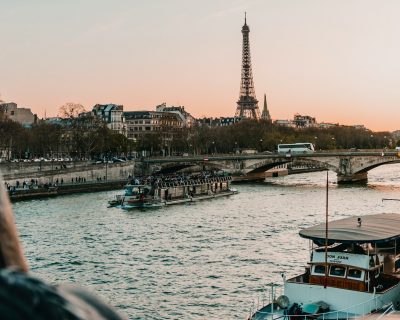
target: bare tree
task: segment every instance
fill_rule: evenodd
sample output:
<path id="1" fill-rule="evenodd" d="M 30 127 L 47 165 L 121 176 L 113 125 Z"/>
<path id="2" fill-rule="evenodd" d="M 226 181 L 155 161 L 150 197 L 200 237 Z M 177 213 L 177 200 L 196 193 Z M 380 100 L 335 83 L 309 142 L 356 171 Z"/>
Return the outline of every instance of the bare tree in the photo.
<path id="1" fill-rule="evenodd" d="M 72 125 L 73 131 L 73 137 L 76 149 L 80 155 L 84 155 L 85 157 L 89 157 L 90 153 L 96 148 L 96 143 L 98 142 L 99 134 L 101 134 L 102 128 L 106 126 L 104 122 L 99 118 L 91 114 L 87 114 L 76 119 Z"/>
<path id="2" fill-rule="evenodd" d="M 59 113 L 58 115 L 62 118 L 67 118 L 74 119 L 78 117 L 79 115 L 80 114 L 86 111 L 83 105 L 69 102 L 65 104 L 59 108 Z"/>

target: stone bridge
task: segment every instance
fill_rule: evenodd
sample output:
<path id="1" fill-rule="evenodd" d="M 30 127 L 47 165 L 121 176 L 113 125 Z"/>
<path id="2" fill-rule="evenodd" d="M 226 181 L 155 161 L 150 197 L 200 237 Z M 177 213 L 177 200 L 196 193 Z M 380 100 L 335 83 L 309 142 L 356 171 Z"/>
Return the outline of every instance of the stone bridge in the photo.
<path id="1" fill-rule="evenodd" d="M 283 164 L 289 164 L 292 166 L 305 166 L 319 170 L 323 169 L 332 171 L 337 173 L 337 179 L 338 183 L 350 183 L 354 182 L 367 181 L 368 171 L 382 165 L 394 163 L 400 163 L 400 154 L 396 152 L 392 151 L 379 152 L 375 151 L 358 151 L 354 152 L 319 152 L 303 154 L 276 154 L 228 155 L 199 156 L 181 157 L 143 158 L 140 164 L 140 174 L 150 174 L 159 173 L 164 174 L 188 170 L 196 171 L 205 170 L 223 170 L 228 172 L 234 176 L 247 180 L 256 180 L 263 179 L 265 171 Z"/>

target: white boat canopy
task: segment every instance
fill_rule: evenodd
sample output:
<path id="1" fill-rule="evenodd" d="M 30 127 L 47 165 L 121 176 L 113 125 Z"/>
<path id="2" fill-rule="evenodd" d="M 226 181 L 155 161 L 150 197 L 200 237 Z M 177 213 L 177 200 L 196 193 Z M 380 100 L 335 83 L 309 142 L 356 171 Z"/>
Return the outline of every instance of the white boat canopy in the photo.
<path id="1" fill-rule="evenodd" d="M 329 244 L 336 243 L 383 243 L 395 240 L 400 238 L 400 214 L 390 213 L 379 214 L 360 216 L 354 216 L 339 220 L 328 222 L 328 236 Z M 318 225 L 301 230 L 299 233 L 301 237 L 313 240 L 316 244 L 323 245 L 325 241 L 325 223 L 323 223 Z"/>

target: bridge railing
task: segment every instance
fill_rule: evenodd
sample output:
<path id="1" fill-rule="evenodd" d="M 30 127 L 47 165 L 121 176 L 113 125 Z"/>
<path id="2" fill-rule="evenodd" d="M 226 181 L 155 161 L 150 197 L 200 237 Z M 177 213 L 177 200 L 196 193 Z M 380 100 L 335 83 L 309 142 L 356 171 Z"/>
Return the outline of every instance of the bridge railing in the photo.
<path id="1" fill-rule="evenodd" d="M 348 151 L 350 150 L 342 151 L 333 150 L 329 151 L 319 151 L 311 153 L 271 153 L 267 154 L 263 153 L 247 154 L 223 154 L 186 156 L 156 157 L 141 158 L 143 162 L 153 163 L 172 162 L 194 162 L 192 161 L 201 162 L 213 161 L 234 160 L 262 159 L 275 158 L 305 158 L 328 157 L 339 157 L 344 156 L 348 157 L 366 156 L 393 157 L 400 157 L 400 153 L 396 151 L 390 151 L 374 150 L 365 151 L 361 150 L 357 151 Z"/>

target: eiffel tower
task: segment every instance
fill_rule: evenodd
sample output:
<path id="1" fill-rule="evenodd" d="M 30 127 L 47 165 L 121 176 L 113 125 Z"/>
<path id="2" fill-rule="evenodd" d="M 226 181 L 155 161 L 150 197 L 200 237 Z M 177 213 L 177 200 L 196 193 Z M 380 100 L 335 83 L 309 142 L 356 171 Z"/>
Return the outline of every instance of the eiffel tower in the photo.
<path id="1" fill-rule="evenodd" d="M 237 117 L 253 119 L 260 119 L 260 113 L 258 105 L 258 101 L 256 98 L 253 80 L 251 62 L 250 50 L 249 35 L 250 29 L 246 22 L 246 12 L 245 14 L 245 22 L 242 28 L 243 39 L 242 54 L 242 62 L 241 79 L 240 94 L 239 99 L 237 102 L 237 107 L 235 116 Z"/>

